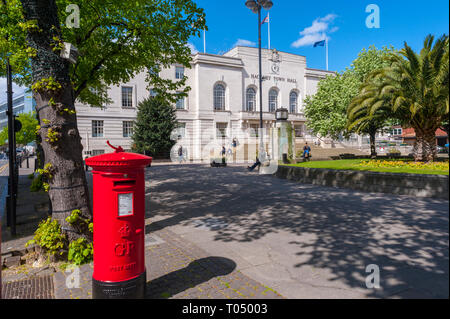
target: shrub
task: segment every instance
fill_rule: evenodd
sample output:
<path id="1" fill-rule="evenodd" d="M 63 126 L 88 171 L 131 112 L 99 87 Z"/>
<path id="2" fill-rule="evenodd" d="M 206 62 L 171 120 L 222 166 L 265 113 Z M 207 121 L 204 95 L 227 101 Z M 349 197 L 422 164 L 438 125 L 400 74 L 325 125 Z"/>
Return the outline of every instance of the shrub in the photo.
<path id="1" fill-rule="evenodd" d="M 93 259 L 93 244 L 89 242 L 86 238 L 81 237 L 76 240 L 71 242 L 69 245 L 68 257 L 68 261 L 76 265 L 80 265 L 91 262 Z"/>
<path id="2" fill-rule="evenodd" d="M 26 247 L 31 244 L 36 244 L 43 248 L 45 252 L 49 253 L 51 255 L 55 255 L 57 254 L 62 255 L 66 243 L 66 239 L 65 235 L 61 233 L 61 228 L 58 222 L 50 217 L 47 220 L 43 221 L 39 224 L 38 228 L 35 233 L 34 239 L 31 240 L 26 243 Z"/>

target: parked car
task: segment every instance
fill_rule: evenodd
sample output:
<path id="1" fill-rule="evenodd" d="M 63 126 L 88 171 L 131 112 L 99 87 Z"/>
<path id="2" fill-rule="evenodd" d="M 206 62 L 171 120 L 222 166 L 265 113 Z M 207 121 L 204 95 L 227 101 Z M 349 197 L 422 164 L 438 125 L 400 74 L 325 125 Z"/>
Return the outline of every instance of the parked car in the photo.
<path id="1" fill-rule="evenodd" d="M 441 154 L 445 154 L 449 152 L 447 147 L 437 146 L 437 153 Z"/>

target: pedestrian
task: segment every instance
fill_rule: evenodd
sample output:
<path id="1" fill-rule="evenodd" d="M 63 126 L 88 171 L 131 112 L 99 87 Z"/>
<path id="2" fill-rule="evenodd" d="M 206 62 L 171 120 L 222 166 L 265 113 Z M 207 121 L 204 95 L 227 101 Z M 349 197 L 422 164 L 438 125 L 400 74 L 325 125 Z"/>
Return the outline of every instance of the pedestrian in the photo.
<path id="1" fill-rule="evenodd" d="M 304 147 L 303 149 L 303 153 L 302 157 L 305 158 L 305 159 L 310 157 L 311 149 L 307 142 L 306 142 Z"/>
<path id="2" fill-rule="evenodd" d="M 257 166 L 259 170 L 259 167 L 260 169 L 261 163 L 258 157 L 256 157 L 256 161 L 255 162 L 251 167 L 247 167 L 247 168 L 250 172 L 254 170 Z"/>
<path id="3" fill-rule="evenodd" d="M 226 149 L 224 145 L 223 144 L 221 152 L 221 156 L 225 156 L 226 154 Z"/>
<path id="4" fill-rule="evenodd" d="M 178 158 L 180 165 L 184 159 L 183 152 L 183 148 L 181 145 L 178 150 Z"/>

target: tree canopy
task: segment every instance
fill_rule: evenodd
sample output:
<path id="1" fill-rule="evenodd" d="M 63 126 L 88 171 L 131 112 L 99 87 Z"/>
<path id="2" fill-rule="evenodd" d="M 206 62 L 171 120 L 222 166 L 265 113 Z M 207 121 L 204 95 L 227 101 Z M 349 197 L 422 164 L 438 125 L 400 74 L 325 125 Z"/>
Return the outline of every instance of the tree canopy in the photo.
<path id="1" fill-rule="evenodd" d="M 113 0 L 0 0 L 0 76 L 4 76 L 6 59 L 12 64 L 14 82 L 31 87 L 36 104 L 37 117 L 40 123 L 38 132 L 44 156 L 45 170 L 41 170 L 46 177 L 53 215 L 70 241 L 74 241 L 81 237 L 90 239 L 92 234 L 84 233 L 66 220 L 74 210 L 79 211 L 79 216 L 87 220 L 92 219 L 92 213 L 82 156 L 83 147 L 78 129 L 75 100 L 91 106 L 99 106 L 108 104 L 107 87 L 130 81 L 137 73 L 146 72 L 146 82 L 165 100 L 173 102 L 186 94 L 190 88 L 186 86 L 186 77 L 174 81 L 158 78 L 158 71 L 177 63 L 190 68 L 191 54 L 187 41 L 193 36 L 199 36 L 205 27 L 205 15 L 203 9 L 197 7 L 193 0 L 137 0 L 131 1 Z M 64 56 L 68 43 L 77 48 L 79 57 L 70 61 Z"/>
<path id="2" fill-rule="evenodd" d="M 17 116 L 17 120 L 21 121 L 22 126 L 21 130 L 16 133 L 16 145 L 25 145 L 36 140 L 36 126 L 39 125 L 34 112 L 29 113 L 22 113 Z M 0 145 L 5 144 L 8 139 L 8 126 L 5 126 L 0 133 Z"/>
<path id="3" fill-rule="evenodd" d="M 346 70 L 333 76 L 329 76 L 319 82 L 317 93 L 313 96 L 308 96 L 305 100 L 305 115 L 307 119 L 307 126 L 312 129 L 315 134 L 336 139 L 343 135 L 349 135 L 347 116 L 347 110 L 353 99 L 359 94 L 361 85 L 365 82 L 370 73 L 387 65 L 386 58 L 396 51 L 392 48 L 376 49 L 373 45 L 368 49 L 363 49 L 358 56 Z"/>
<path id="4" fill-rule="evenodd" d="M 186 78 L 175 82 L 158 77 L 157 73 L 162 69 L 176 63 L 190 67 L 191 52 L 186 43 L 191 36 L 200 36 L 200 32 L 206 27 L 204 11 L 191 0 L 180 1 L 176 0 L 138 0 L 134 1 L 110 0 L 56 0 L 57 9 L 61 28 L 61 37 L 53 37 L 52 43 L 55 53 L 60 50 L 63 42 L 71 43 L 79 50 L 80 56 L 77 62 L 69 66 L 69 75 L 73 85 L 74 94 L 73 98 L 93 106 L 105 105 L 109 100 L 105 92 L 108 86 L 122 82 L 127 82 L 137 73 L 147 71 L 147 82 L 152 85 L 157 93 L 172 101 L 177 99 L 172 94 L 189 91 L 189 87 L 185 86 Z M 27 31 L 39 28 L 37 20 L 24 20 L 21 0 L 1 0 L 0 5 L 0 77 L 5 75 L 5 60 L 8 56 L 14 72 L 14 82 L 23 85 L 30 86 L 34 83 L 31 62 L 40 48 L 31 46 L 27 41 Z M 78 5 L 80 20 L 78 27 L 69 26 L 74 5 Z"/>
<path id="5" fill-rule="evenodd" d="M 449 105 L 449 35 L 444 35 L 437 39 L 430 34 L 425 38 L 423 47 L 419 53 L 414 52 L 405 42 L 403 49 L 397 54 L 391 55 L 388 60 L 389 65 L 372 73 L 368 82 L 363 86 L 359 99 L 362 106 L 366 107 L 370 116 L 375 117 L 379 110 L 389 107 L 393 117 L 397 118 L 404 126 L 415 128 L 416 140 L 414 151 L 416 160 L 422 160 L 431 161 L 436 155 L 436 130 L 448 121 Z"/>
<path id="6" fill-rule="evenodd" d="M 175 142 L 171 140 L 171 133 L 177 127 L 176 112 L 175 108 L 163 99 L 158 96 L 148 98 L 139 103 L 138 108 L 137 119 L 134 126 L 133 139 L 133 150 L 140 153 L 145 153 L 151 156 L 162 156 L 169 152 Z"/>

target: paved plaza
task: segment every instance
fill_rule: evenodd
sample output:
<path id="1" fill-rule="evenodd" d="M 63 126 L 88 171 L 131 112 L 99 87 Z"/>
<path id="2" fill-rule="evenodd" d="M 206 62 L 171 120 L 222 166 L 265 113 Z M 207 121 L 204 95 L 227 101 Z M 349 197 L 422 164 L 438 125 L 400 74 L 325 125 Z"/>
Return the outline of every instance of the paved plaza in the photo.
<path id="1" fill-rule="evenodd" d="M 168 229 L 213 255 L 233 260 L 241 273 L 273 289 L 286 298 L 448 298 L 448 242 L 449 210 L 448 201 L 404 196 L 392 196 L 385 194 L 356 192 L 352 190 L 306 185 L 249 172 L 243 167 L 230 167 L 222 169 L 196 165 L 164 165 L 152 167 L 147 173 L 147 215 L 155 229 Z M 368 265 L 377 265 L 380 270 L 380 289 L 370 289 L 366 288 L 366 279 L 373 271 L 365 273 Z"/>
<path id="2" fill-rule="evenodd" d="M 230 166 L 226 168 L 212 168 L 206 165 L 182 165 L 154 164 L 146 173 L 146 239 L 147 297 L 153 299 L 181 298 L 186 299 L 236 299 L 287 298 L 292 299 L 315 298 L 448 298 L 448 201 L 404 196 L 395 196 L 302 184 L 249 172 L 242 166 Z M 42 269 L 31 269 L 22 265 L 20 271 L 3 270 L 3 295 L 8 298 L 58 298 L 79 299 L 92 297 L 91 281 L 92 264 L 81 266 L 79 287 L 67 287 L 72 272 L 46 266 Z M 29 180 L 22 177 L 21 184 L 19 238 L 14 240 L 4 236 L 4 251 L 18 249 L 32 237 L 36 216 L 29 218 L 25 211 L 32 208 L 26 197 L 38 194 L 24 194 Z M 380 289 L 366 288 L 366 279 L 373 271 L 365 272 L 368 265 L 376 265 L 380 272 Z M 91 184 L 91 172 L 87 179 Z"/>

